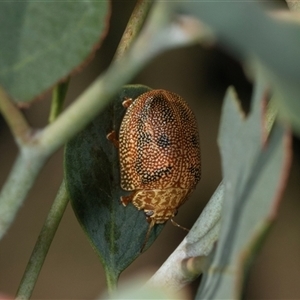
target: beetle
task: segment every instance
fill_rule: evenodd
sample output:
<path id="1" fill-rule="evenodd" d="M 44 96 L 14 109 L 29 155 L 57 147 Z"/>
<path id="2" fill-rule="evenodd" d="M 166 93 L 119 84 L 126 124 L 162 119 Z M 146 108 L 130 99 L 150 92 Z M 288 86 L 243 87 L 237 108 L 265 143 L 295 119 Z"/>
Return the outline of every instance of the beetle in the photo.
<path id="1" fill-rule="evenodd" d="M 184 100 L 177 94 L 161 89 L 148 91 L 142 94 L 134 100 L 128 98 L 122 103 L 127 109 L 120 126 L 118 143 L 120 164 L 121 189 L 133 192 L 128 196 L 121 197 L 122 205 L 127 206 L 130 202 L 138 209 L 144 211 L 149 226 L 141 252 L 147 242 L 151 230 L 155 224 L 162 224 L 170 219 L 172 223 L 180 227 L 173 219 L 179 208 L 187 199 L 190 194 L 195 188 L 201 177 L 201 161 L 199 135 L 195 116 Z M 112 139 L 112 134 L 108 138 Z"/>

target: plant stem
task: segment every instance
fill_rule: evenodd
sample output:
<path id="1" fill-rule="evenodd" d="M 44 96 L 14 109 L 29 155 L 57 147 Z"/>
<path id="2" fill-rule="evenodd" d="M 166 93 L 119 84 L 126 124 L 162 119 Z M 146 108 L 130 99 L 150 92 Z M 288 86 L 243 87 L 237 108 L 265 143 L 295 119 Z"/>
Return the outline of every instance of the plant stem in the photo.
<path id="1" fill-rule="evenodd" d="M 65 182 L 62 182 L 56 197 L 53 203 L 43 227 L 41 231 L 25 271 L 18 290 L 16 298 L 24 300 L 30 298 L 37 280 L 39 274 L 55 234 L 68 203 L 68 197 L 65 186 Z"/>
<path id="2" fill-rule="evenodd" d="M 105 270 L 106 279 L 107 287 L 107 291 L 110 296 L 113 297 L 114 292 L 118 291 L 117 290 L 118 277 L 114 276 L 115 272 L 111 272 L 110 270 L 106 269 Z"/>
<path id="3" fill-rule="evenodd" d="M 49 119 L 49 123 L 51 123 L 56 120 L 57 116 L 61 113 L 63 106 L 66 94 L 68 89 L 70 78 L 67 79 L 67 80 L 61 83 L 57 84 L 57 86 L 53 89 L 52 98 L 51 109 Z"/>
<path id="4" fill-rule="evenodd" d="M 25 118 L 21 112 L 17 107 L 17 106 L 10 101 L 9 97 L 6 93 L 2 87 L 0 87 L 0 110 L 2 114 L 10 128 L 14 137 L 16 140 L 18 144 L 22 141 L 24 142 L 29 136 L 31 129 Z"/>
<path id="5" fill-rule="evenodd" d="M 123 57 L 126 52 L 132 43 L 136 38 L 141 29 L 153 3 L 153 1 L 151 0 L 138 0 L 132 13 L 124 32 L 118 47 L 115 54 L 114 59 L 118 60 Z"/>

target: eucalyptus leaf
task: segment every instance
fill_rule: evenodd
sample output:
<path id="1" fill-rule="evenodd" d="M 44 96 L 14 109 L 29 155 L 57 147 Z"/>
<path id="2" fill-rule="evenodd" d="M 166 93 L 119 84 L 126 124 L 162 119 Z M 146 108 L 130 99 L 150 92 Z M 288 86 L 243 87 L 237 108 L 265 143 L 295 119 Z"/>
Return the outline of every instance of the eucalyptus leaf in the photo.
<path id="1" fill-rule="evenodd" d="M 123 88 L 111 103 L 91 124 L 65 145 L 65 181 L 74 211 L 82 227 L 100 258 L 107 274 L 108 284 L 115 285 L 119 275 L 140 253 L 149 225 L 146 220 L 144 213 L 131 204 L 125 207 L 120 203 L 120 196 L 128 195 L 128 192 L 123 191 L 120 186 L 119 162 L 118 149 L 105 137 L 113 130 L 118 132 L 120 124 L 125 112 L 122 102 L 127 98 L 135 99 L 141 94 L 150 90 L 147 86 L 131 85 Z M 151 232 L 146 248 L 152 244 L 162 229 L 164 225 L 156 225 Z"/>
<path id="2" fill-rule="evenodd" d="M 221 222 L 221 229 L 217 246 L 212 256 L 210 265 L 203 276 L 203 280 L 197 295 L 197 299 L 240 299 L 245 278 L 249 263 L 257 251 L 264 237 L 271 225 L 275 217 L 286 180 L 290 163 L 291 151 L 291 134 L 276 121 L 268 137 L 265 124 L 265 115 L 262 109 L 265 92 L 265 86 L 262 80 L 258 80 L 253 98 L 251 113 L 247 118 L 242 112 L 233 89 L 229 89 L 225 98 L 219 135 L 219 143 L 221 151 L 223 172 L 224 176 L 225 196 L 223 204 Z"/>
<path id="3" fill-rule="evenodd" d="M 108 1 L 34 1 L 25 0 L 21 1 L 0 1 L 0 38 L 1 42 L 0 53 L 0 84 L 16 102 L 27 102 L 40 95 L 56 83 L 69 75 L 72 71 L 80 66 L 91 54 L 99 44 L 107 30 L 107 19 L 109 12 L 109 6 Z"/>
<path id="4" fill-rule="evenodd" d="M 299 22 L 293 22 L 293 16 L 282 19 L 278 15 L 269 13 L 276 10 L 278 3 L 275 1 L 270 1 L 263 3 L 259 3 L 255 1 L 242 1 L 236 2 L 220 1 L 216 2 L 212 1 L 180 3 L 181 9 L 195 15 L 213 29 L 219 40 L 225 48 L 229 50 L 235 55 L 242 59 L 254 56 L 267 69 L 271 83 L 271 87 L 275 90 L 278 95 L 276 98 L 281 118 L 290 123 L 297 134 L 300 135 L 300 103 L 299 99 L 300 89 L 300 61 L 299 57 L 300 41 L 300 26 Z"/>
<path id="5" fill-rule="evenodd" d="M 203 272 L 202 261 L 205 266 L 207 257 L 212 250 L 218 238 L 220 229 L 220 225 L 221 211 L 224 194 L 224 184 L 221 182 L 202 212 L 187 235 L 173 253 L 168 258 L 159 269 L 151 278 L 147 283 L 148 286 L 165 288 L 166 286 L 170 290 L 178 292 L 178 291 L 191 282 Z M 195 258 L 200 257 L 201 262 L 200 267 L 190 263 L 191 259 Z M 189 268 L 194 271 L 190 272 Z"/>

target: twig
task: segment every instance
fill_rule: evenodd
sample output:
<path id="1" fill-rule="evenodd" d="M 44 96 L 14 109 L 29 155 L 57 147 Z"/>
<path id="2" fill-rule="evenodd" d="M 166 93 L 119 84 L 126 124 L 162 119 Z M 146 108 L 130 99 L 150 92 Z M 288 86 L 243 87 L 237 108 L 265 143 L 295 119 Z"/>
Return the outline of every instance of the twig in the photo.
<path id="1" fill-rule="evenodd" d="M 48 214 L 47 218 L 39 236 L 21 281 L 17 294 L 17 299 L 30 299 L 41 269 L 55 234 L 68 203 L 68 198 L 64 182 L 63 180 L 56 197 Z M 61 113 L 63 106 L 69 83 L 69 77 L 66 82 L 60 83 L 54 88 L 53 93 L 49 121 L 50 123 L 54 122 L 58 115 Z"/>
<path id="2" fill-rule="evenodd" d="M 60 222 L 68 203 L 68 197 L 65 186 L 64 181 L 60 187 L 56 197 L 53 203 L 43 227 L 41 231 L 29 261 L 26 268 L 17 293 L 17 299 L 25 300 L 30 298 L 37 280 L 39 274 L 55 234 Z"/>
<path id="3" fill-rule="evenodd" d="M 20 142 L 24 142 L 28 139 L 31 129 L 25 118 L 21 112 L 17 107 L 17 106 L 10 101 L 9 97 L 6 93 L 2 87 L 0 87 L 0 110 L 2 114 L 10 128 L 13 135 L 18 145 Z"/>
<path id="4" fill-rule="evenodd" d="M 153 1 L 151 0 L 138 0 L 130 18 L 127 25 L 120 42 L 114 57 L 115 60 L 118 60 L 123 57 L 132 43 L 136 38 L 141 29 L 144 22 L 153 3 Z"/>

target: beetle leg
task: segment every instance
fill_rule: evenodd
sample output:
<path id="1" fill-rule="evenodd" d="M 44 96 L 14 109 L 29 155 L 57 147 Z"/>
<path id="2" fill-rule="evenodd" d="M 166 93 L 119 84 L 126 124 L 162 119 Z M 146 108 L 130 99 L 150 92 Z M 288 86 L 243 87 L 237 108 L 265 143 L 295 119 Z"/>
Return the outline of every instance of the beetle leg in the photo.
<path id="1" fill-rule="evenodd" d="M 133 102 L 132 98 L 125 98 L 125 99 L 122 103 L 122 104 L 124 108 L 128 108 Z"/>
<path id="2" fill-rule="evenodd" d="M 106 138 L 113 143 L 116 148 L 119 148 L 119 140 L 118 140 L 116 132 L 113 129 L 111 132 L 107 134 Z M 133 102 L 132 98 L 125 98 L 125 99 L 122 103 L 122 104 L 124 108 L 128 108 Z"/>
<path id="3" fill-rule="evenodd" d="M 152 205 L 148 204 L 144 204 L 143 207 L 140 207 L 144 210 L 153 211 L 155 210 L 155 207 Z"/>
<path id="4" fill-rule="evenodd" d="M 141 248 L 140 253 L 142 253 L 147 243 L 150 236 L 151 231 L 155 224 L 156 223 L 154 219 L 152 219 L 149 225 L 146 235 L 145 239 Z"/>
<path id="5" fill-rule="evenodd" d="M 122 206 L 126 206 L 131 202 L 132 202 L 134 194 L 133 192 L 132 194 L 131 194 L 127 196 L 122 196 L 120 197 L 121 203 L 124 205 Z"/>
<path id="6" fill-rule="evenodd" d="M 119 140 L 117 139 L 117 135 L 115 131 L 114 130 L 112 131 L 111 132 L 107 134 L 106 138 L 111 142 L 113 143 L 113 145 L 117 148 L 119 148 Z"/>

